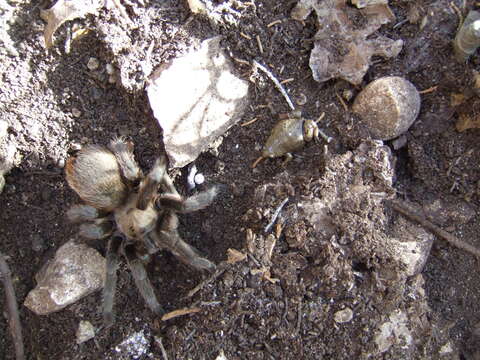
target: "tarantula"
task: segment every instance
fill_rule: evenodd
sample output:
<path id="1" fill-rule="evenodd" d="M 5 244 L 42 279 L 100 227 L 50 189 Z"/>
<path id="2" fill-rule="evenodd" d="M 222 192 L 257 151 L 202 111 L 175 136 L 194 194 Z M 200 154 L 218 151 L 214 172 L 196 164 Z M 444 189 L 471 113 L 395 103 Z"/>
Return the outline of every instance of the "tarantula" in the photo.
<path id="1" fill-rule="evenodd" d="M 68 159 L 66 166 L 66 178 L 69 185 L 86 204 L 73 205 L 66 214 L 71 222 L 80 223 L 80 235 L 89 239 L 103 239 L 109 237 L 106 260 L 106 280 L 103 292 L 103 309 L 104 323 L 107 328 L 114 323 L 113 308 L 119 258 L 121 254 L 125 257 L 139 291 L 151 310 L 157 314 L 162 314 L 163 310 L 156 297 L 143 264 L 148 260 L 150 255 L 162 249 L 167 249 L 185 263 L 197 269 L 213 270 L 216 266 L 205 258 L 201 257 L 197 250 L 182 240 L 177 231 L 178 222 L 177 213 L 187 213 L 202 209 L 210 205 L 218 193 L 219 185 L 185 199 L 178 193 L 166 171 L 166 156 L 159 157 L 148 174 L 144 176 L 133 155 L 133 143 L 120 139 L 113 139 L 108 147 L 93 145 L 86 146 L 74 156 Z"/>

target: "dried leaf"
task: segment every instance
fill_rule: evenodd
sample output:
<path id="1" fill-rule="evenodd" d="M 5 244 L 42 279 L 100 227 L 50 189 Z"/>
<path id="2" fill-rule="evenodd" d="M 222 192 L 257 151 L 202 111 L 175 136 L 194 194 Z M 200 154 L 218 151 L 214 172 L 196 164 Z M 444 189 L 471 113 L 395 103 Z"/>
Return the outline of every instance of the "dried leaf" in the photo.
<path id="1" fill-rule="evenodd" d="M 377 55 L 385 57 L 396 57 L 402 49 L 403 43 L 402 39 L 395 41 L 383 36 L 372 37 L 371 35 L 380 28 L 380 26 L 394 20 L 394 16 L 387 4 L 383 1 L 363 2 L 365 7 L 360 10 L 347 6 L 346 0 L 300 0 L 291 13 L 292 18 L 303 21 L 313 9 L 316 13 L 319 30 L 316 35 L 314 45 L 310 59 L 310 66 L 314 79 L 320 83 L 335 78 L 341 78 L 355 85 L 360 84 L 369 67 L 372 56 Z M 365 21 L 360 25 L 354 20 L 361 16 Z"/>
<path id="2" fill-rule="evenodd" d="M 163 315 L 161 319 L 162 321 L 166 321 L 179 316 L 187 315 L 193 313 L 197 313 L 201 311 L 201 308 L 197 307 L 192 307 L 194 308 L 185 308 L 172 311 Z"/>
<path id="3" fill-rule="evenodd" d="M 232 264 L 242 261 L 246 259 L 247 255 L 235 249 L 229 248 L 227 251 L 227 263 Z"/>
<path id="4" fill-rule="evenodd" d="M 457 131 L 462 132 L 466 130 L 476 128 L 480 128 L 480 116 L 472 116 L 465 114 L 460 114 L 456 124 L 456 127 Z"/>
<path id="5" fill-rule="evenodd" d="M 105 0 L 59 0 L 56 4 L 49 9 L 42 10 L 40 15 L 47 23 L 44 32 L 45 45 L 47 49 L 53 45 L 53 35 L 57 28 L 67 21 L 86 16 L 88 14 L 95 14 L 104 4 Z"/>

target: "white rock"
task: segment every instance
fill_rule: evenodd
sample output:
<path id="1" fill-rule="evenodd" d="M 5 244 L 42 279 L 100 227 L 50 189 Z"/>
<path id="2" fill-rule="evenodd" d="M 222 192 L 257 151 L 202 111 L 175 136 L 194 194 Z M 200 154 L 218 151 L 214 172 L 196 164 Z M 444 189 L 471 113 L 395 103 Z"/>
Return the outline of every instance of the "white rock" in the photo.
<path id="1" fill-rule="evenodd" d="M 345 323 L 350 322 L 353 318 L 353 313 L 352 309 L 348 308 L 338 311 L 334 314 L 334 318 L 335 322 L 340 323 Z"/>
<path id="2" fill-rule="evenodd" d="M 220 351 L 218 355 L 215 360 L 228 360 L 225 355 L 223 350 L 220 350 Z"/>
<path id="3" fill-rule="evenodd" d="M 393 227 L 393 236 L 388 241 L 388 246 L 390 246 L 394 257 L 396 257 L 399 261 L 405 265 L 405 272 L 407 276 L 413 276 L 419 274 L 423 269 L 427 260 L 434 240 L 434 236 L 423 228 L 406 220 L 404 217 L 398 217 Z"/>
<path id="4" fill-rule="evenodd" d="M 176 167 L 182 167 L 195 160 L 200 153 L 208 148 L 211 143 L 241 119 L 246 103 L 246 96 L 248 92 L 248 83 L 233 74 L 231 63 L 220 48 L 220 37 L 215 37 L 202 42 L 201 47 L 197 50 L 193 50 L 184 56 L 173 60 L 155 71 L 147 88 L 150 105 L 163 130 L 165 147 L 170 160 L 170 165 Z"/>
<path id="5" fill-rule="evenodd" d="M 27 296 L 24 305 L 32 311 L 39 315 L 45 315 L 60 310 L 97 290 L 102 289 L 105 279 L 105 259 L 95 250 L 81 243 L 78 244 L 71 240 L 58 249 L 53 260 L 47 263 L 36 275 L 37 285 Z"/>
<path id="6" fill-rule="evenodd" d="M 144 355 L 149 351 L 150 345 L 150 341 L 145 334 L 143 330 L 132 334 L 115 347 L 116 359 L 138 359 Z"/>
<path id="7" fill-rule="evenodd" d="M 79 118 L 82 114 L 80 110 L 76 108 L 72 108 L 71 113 L 72 111 L 72 115 L 76 118 Z"/>
<path id="8" fill-rule="evenodd" d="M 87 63 L 87 68 L 91 71 L 93 71 L 99 68 L 100 65 L 99 60 L 93 57 L 90 57 Z"/>
<path id="9" fill-rule="evenodd" d="M 381 325 L 375 335 L 374 340 L 378 348 L 378 353 L 382 353 L 388 350 L 393 344 L 403 344 L 402 348 L 407 348 L 411 346 L 413 342 L 413 339 L 410 331 L 407 326 L 409 322 L 407 315 L 400 310 L 395 310 L 389 315 L 389 319 Z"/>
<path id="10" fill-rule="evenodd" d="M 0 120 L 0 142 L 7 136 L 8 132 L 7 133 L 8 127 L 8 123 L 4 120 Z"/>
<path id="11" fill-rule="evenodd" d="M 94 338 L 95 334 L 95 330 L 92 324 L 88 321 L 80 321 L 79 326 L 76 333 L 76 340 L 77 344 L 80 344 Z"/>

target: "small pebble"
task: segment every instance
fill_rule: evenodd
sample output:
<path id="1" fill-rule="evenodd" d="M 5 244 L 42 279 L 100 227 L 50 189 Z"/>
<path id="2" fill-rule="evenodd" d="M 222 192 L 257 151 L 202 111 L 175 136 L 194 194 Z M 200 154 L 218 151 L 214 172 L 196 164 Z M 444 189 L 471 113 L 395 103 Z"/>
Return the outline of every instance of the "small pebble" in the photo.
<path id="1" fill-rule="evenodd" d="M 296 97 L 295 102 L 298 104 L 296 105 L 302 106 L 306 104 L 308 99 L 306 95 L 302 93 L 301 93 Z"/>
<path id="2" fill-rule="evenodd" d="M 112 64 L 108 63 L 107 65 L 106 63 L 106 70 L 107 74 L 111 75 L 114 74 L 115 70 L 114 66 Z"/>
<path id="3" fill-rule="evenodd" d="M 95 336 L 95 330 L 92 324 L 88 321 L 80 321 L 79 326 L 76 333 L 76 340 L 77 344 L 80 344 L 85 342 L 91 339 Z"/>
<path id="4" fill-rule="evenodd" d="M 39 252 L 44 250 L 46 246 L 45 241 L 40 235 L 36 234 L 33 234 L 31 242 L 32 250 L 36 252 Z"/>
<path id="5" fill-rule="evenodd" d="M 71 112 L 72 114 L 75 118 L 79 118 L 82 114 L 80 110 L 76 108 L 72 108 Z"/>
<path id="6" fill-rule="evenodd" d="M 334 314 L 334 318 L 335 322 L 340 323 L 345 323 L 350 322 L 353 318 L 353 311 L 349 308 L 345 308 L 345 309 L 338 311 Z"/>
<path id="7" fill-rule="evenodd" d="M 108 78 L 108 83 L 112 84 L 116 83 L 117 79 L 116 75 L 110 75 Z"/>
<path id="8" fill-rule="evenodd" d="M 57 160 L 57 167 L 61 169 L 65 167 L 65 159 L 61 158 Z"/>
<path id="9" fill-rule="evenodd" d="M 194 180 L 195 184 L 200 185 L 204 183 L 205 179 L 204 175 L 200 173 L 197 173 L 194 178 Z"/>
<path id="10" fill-rule="evenodd" d="M 419 113 L 421 104 L 420 95 L 414 85 L 407 80 L 400 77 L 391 76 L 377 79 L 366 86 L 357 96 L 352 107 L 353 112 L 357 113 L 362 119 L 364 124 L 368 129 L 373 139 L 380 140 L 389 140 L 398 137 L 407 131 L 416 119 Z"/>
<path id="11" fill-rule="evenodd" d="M 5 137 L 7 136 L 8 132 L 8 123 L 4 120 L 0 120 L 0 141 Z"/>
<path id="12" fill-rule="evenodd" d="M 93 57 L 90 57 L 87 63 L 87 68 L 91 71 L 93 71 L 99 68 L 100 62 L 99 64 L 99 60 Z"/>

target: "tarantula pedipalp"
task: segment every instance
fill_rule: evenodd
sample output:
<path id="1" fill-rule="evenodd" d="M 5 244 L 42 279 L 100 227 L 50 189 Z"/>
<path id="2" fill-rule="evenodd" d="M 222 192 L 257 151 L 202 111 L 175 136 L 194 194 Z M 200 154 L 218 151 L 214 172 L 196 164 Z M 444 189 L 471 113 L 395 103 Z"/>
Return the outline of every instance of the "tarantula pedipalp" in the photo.
<path id="1" fill-rule="evenodd" d="M 178 193 L 166 171 L 166 156 L 159 157 L 148 174 L 144 176 L 133 155 L 133 144 L 122 139 L 116 139 L 111 141 L 108 147 L 93 145 L 86 146 L 66 162 L 66 178 L 69 185 L 86 204 L 75 205 L 69 209 L 67 216 L 73 222 L 80 223 L 80 235 L 89 239 L 103 239 L 108 237 L 106 280 L 103 292 L 103 312 L 105 325 L 110 326 L 114 322 L 113 310 L 114 296 L 116 284 L 116 273 L 120 254 L 124 254 L 137 287 L 151 310 L 158 314 L 162 314 L 163 310 L 156 297 L 152 286 L 147 276 L 143 263 L 152 254 L 162 249 L 167 249 L 185 263 L 197 269 L 213 270 L 216 266 L 205 258 L 201 257 L 197 250 L 182 240 L 177 231 L 178 223 L 177 213 L 186 213 L 203 209 L 212 203 L 219 190 L 219 186 L 215 186 L 205 191 L 185 199 Z"/>

